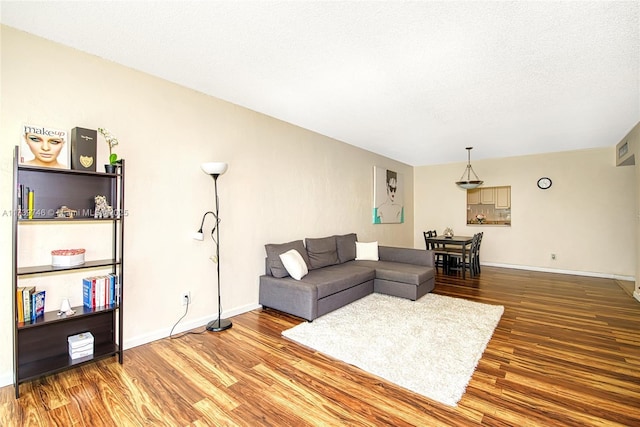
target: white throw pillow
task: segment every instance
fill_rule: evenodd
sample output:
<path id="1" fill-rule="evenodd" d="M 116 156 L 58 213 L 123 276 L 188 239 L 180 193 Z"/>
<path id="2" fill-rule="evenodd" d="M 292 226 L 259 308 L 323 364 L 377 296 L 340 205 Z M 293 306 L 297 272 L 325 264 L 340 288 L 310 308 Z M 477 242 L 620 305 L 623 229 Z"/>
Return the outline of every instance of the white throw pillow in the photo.
<path id="1" fill-rule="evenodd" d="M 362 242 L 356 242 L 356 260 L 370 260 L 377 261 L 379 260 L 378 249 L 378 242 L 377 241 L 373 242 L 366 243 Z"/>
<path id="2" fill-rule="evenodd" d="M 299 252 L 294 249 L 292 249 L 280 255 L 279 256 L 284 266 L 291 277 L 297 280 L 299 280 L 307 274 L 308 274 L 308 268 L 304 260 Z"/>

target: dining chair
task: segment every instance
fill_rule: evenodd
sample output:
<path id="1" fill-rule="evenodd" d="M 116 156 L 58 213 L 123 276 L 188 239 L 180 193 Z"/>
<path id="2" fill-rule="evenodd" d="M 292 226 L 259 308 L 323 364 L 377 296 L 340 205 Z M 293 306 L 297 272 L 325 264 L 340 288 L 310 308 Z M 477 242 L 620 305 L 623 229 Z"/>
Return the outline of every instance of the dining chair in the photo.
<path id="1" fill-rule="evenodd" d="M 478 275 L 480 273 L 479 266 L 479 250 L 481 238 L 482 237 L 481 233 L 476 233 L 472 242 L 471 248 L 468 261 L 469 261 L 469 267 L 471 271 L 472 276 Z"/>
<path id="2" fill-rule="evenodd" d="M 470 278 L 480 273 L 479 269 L 475 262 L 479 261 L 478 251 L 480 236 L 478 232 L 473 236 L 470 248 L 465 253 L 464 259 L 461 251 L 448 251 L 448 255 L 451 259 L 456 261 L 456 265 L 455 269 L 464 269 L 468 271 Z"/>
<path id="3" fill-rule="evenodd" d="M 429 230 L 423 232 L 424 237 L 427 250 L 432 250 L 434 253 L 434 260 L 436 271 L 437 271 L 439 265 L 442 269 L 443 273 L 447 272 L 448 260 L 448 255 L 447 251 L 438 244 L 433 243 L 427 240 L 428 238 L 437 236 L 436 230 Z"/>
<path id="4" fill-rule="evenodd" d="M 476 272 L 476 274 L 480 274 L 481 270 L 480 263 L 480 249 L 483 236 L 483 232 L 479 232 L 478 235 L 478 239 L 477 246 L 475 251 L 474 264 Z"/>
<path id="5" fill-rule="evenodd" d="M 433 245 L 434 250 L 439 257 L 439 263 L 442 268 L 443 272 L 448 272 L 450 260 L 448 256 L 449 252 L 448 253 L 448 248 L 445 244 L 435 243 Z M 437 237 L 437 230 L 433 229 L 432 232 L 433 237 Z"/>

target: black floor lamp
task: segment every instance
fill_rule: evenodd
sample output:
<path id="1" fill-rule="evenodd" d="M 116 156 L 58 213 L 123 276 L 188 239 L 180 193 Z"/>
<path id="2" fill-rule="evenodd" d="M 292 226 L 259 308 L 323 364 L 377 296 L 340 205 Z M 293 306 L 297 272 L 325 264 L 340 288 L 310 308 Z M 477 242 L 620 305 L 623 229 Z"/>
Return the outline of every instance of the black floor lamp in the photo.
<path id="1" fill-rule="evenodd" d="M 219 238 L 219 225 L 220 221 L 219 214 L 219 204 L 217 186 L 217 178 L 227 170 L 228 164 L 221 162 L 208 162 L 201 165 L 202 170 L 213 177 L 214 181 L 215 195 L 215 212 L 209 211 L 204 214 L 202 220 L 201 225 L 194 238 L 198 240 L 203 240 L 203 228 L 205 219 L 209 213 L 215 217 L 215 225 L 211 232 L 211 237 L 215 244 L 216 250 L 215 258 L 212 260 L 216 263 L 217 269 L 218 305 L 218 318 L 208 323 L 206 327 L 206 330 L 216 332 L 223 331 L 232 327 L 232 322 L 227 319 L 221 319 L 222 308 L 221 301 L 220 272 L 220 262 L 219 255 L 220 251 Z"/>

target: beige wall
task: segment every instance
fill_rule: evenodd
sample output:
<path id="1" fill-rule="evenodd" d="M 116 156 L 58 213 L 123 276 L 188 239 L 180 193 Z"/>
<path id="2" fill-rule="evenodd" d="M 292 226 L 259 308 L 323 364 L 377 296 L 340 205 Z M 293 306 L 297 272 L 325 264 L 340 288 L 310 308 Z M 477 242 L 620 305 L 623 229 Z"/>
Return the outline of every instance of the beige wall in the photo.
<path id="1" fill-rule="evenodd" d="M 640 301 L 640 280 L 637 279 L 640 278 L 640 171 L 640 121 L 619 141 L 618 145 L 623 141 L 628 141 L 630 149 L 634 156 L 635 162 L 634 166 L 621 166 L 627 168 L 632 168 L 635 173 L 636 209 L 634 213 L 636 221 L 636 252 L 637 256 L 636 263 L 636 276 L 634 296 L 636 299 Z"/>
<path id="2" fill-rule="evenodd" d="M 199 242 L 190 238 L 198 227 L 203 213 L 214 207 L 213 180 L 199 169 L 203 161 L 228 161 L 230 170 L 218 179 L 221 214 L 221 273 L 223 313 L 227 316 L 258 307 L 258 276 L 264 272 L 264 244 L 355 231 L 362 242 L 375 240 L 388 245 L 411 246 L 413 242 L 413 169 L 406 165 L 176 85 L 6 27 L 1 27 L 0 178 L 4 192 L 0 193 L 0 207 L 8 212 L 11 208 L 12 152 L 20 137 L 20 125 L 25 122 L 67 129 L 77 126 L 91 128 L 106 127 L 120 139 L 116 152 L 127 161 L 125 271 L 125 348 L 166 336 L 185 310 L 179 301 L 182 291 L 190 290 L 194 302 L 176 331 L 204 324 L 216 314 L 215 266 L 208 258 L 214 251 L 211 239 Z M 3 284 L 0 289 L 0 386 L 12 382 L 11 251 L 11 217 L 0 218 L 0 275 Z M 405 175 L 405 224 L 372 225 L 373 165 L 397 170 Z M 46 258 L 53 245 L 85 245 L 86 233 L 60 228 L 50 241 L 37 243 L 25 237 L 22 250 Z M 72 304 L 81 304 L 81 282 L 74 286 L 57 278 L 35 279 L 48 290 L 47 310 L 57 309 L 61 295 L 72 297 Z M 98 146 L 99 166 L 105 162 L 108 146 L 101 140 Z"/>
<path id="3" fill-rule="evenodd" d="M 640 121 L 634 128 L 630 138 L 633 142 L 633 147 L 635 154 L 636 164 L 634 167 L 635 174 L 636 206 L 635 216 L 636 222 L 636 265 L 635 288 L 634 297 L 640 302 Z"/>
<path id="4" fill-rule="evenodd" d="M 637 225 L 636 213 L 637 197 L 634 167 L 615 167 L 615 141 L 611 141 L 611 147 L 607 148 L 477 161 L 472 161 L 472 166 L 486 186 L 511 185 L 512 227 L 466 225 L 466 192 L 456 187 L 455 183 L 464 169 L 466 162 L 436 166 L 415 168 L 415 247 L 424 247 L 422 230 L 435 229 L 441 232 L 447 227 L 452 227 L 457 235 L 471 235 L 476 232 L 484 231 L 480 262 L 507 267 L 534 269 L 621 278 L 633 281 L 638 262 L 635 246 Z M 536 183 L 541 176 L 551 177 L 553 184 L 549 190 L 538 190 Z M 551 252 L 558 256 L 555 261 L 551 259 Z"/>

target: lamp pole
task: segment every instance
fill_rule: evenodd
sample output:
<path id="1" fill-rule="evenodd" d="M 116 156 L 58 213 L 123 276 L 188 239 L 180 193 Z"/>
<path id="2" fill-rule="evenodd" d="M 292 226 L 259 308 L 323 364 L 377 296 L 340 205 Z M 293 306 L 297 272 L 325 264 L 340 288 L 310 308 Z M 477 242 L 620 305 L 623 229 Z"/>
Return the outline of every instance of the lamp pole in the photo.
<path id="1" fill-rule="evenodd" d="M 217 186 L 217 180 L 220 174 L 211 174 L 214 180 L 215 200 L 215 217 L 216 225 L 215 223 L 216 237 L 215 241 L 216 247 L 216 253 L 217 277 L 218 299 L 218 318 L 208 323 L 206 327 L 208 331 L 216 332 L 223 331 L 232 327 L 232 322 L 227 319 L 221 319 L 222 308 L 221 307 L 221 297 L 220 274 L 220 260 L 219 255 L 220 251 L 219 234 L 219 225 L 220 221 L 219 216 L 219 202 Z"/>

